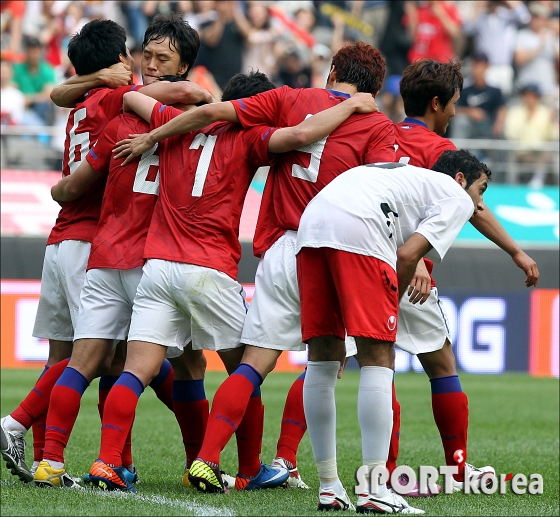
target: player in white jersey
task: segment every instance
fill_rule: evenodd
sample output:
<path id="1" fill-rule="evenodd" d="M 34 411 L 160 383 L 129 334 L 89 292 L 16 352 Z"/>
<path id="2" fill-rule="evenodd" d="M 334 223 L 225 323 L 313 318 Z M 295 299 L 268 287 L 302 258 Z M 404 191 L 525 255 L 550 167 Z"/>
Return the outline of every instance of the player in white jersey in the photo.
<path id="1" fill-rule="evenodd" d="M 303 213 L 297 239 L 297 262 L 301 307 L 303 340 L 309 344 L 309 363 L 304 385 L 304 405 L 308 428 L 320 480 L 319 509 L 325 509 L 335 498 L 348 499 L 339 479 L 336 466 L 336 417 L 334 390 L 337 374 L 344 356 L 345 331 L 357 340 L 357 359 L 361 369 L 358 396 L 358 417 L 362 434 L 362 464 L 369 468 L 386 466 L 392 425 L 391 393 L 394 365 L 394 343 L 396 338 L 399 300 L 406 293 L 419 259 L 425 255 L 437 262 L 441 261 L 464 224 L 484 208 L 483 197 L 490 175 L 488 168 L 467 151 L 446 151 L 434 166 L 434 171 L 403 164 L 389 163 L 356 167 L 337 177 L 314 198 Z M 424 513 L 412 507 L 379 480 L 359 495 L 356 509 L 360 513 Z"/>

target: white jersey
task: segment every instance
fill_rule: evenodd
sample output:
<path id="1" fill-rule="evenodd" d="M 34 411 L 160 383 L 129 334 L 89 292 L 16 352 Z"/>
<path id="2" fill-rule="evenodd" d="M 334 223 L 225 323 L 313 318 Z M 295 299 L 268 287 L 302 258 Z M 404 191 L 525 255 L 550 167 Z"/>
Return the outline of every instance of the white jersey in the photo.
<path id="1" fill-rule="evenodd" d="M 464 189 L 451 177 L 439 172 L 404 164 L 388 163 L 359 166 L 343 173 L 326 186 L 308 205 L 301 218 L 297 239 L 297 253 L 304 247 L 327 247 L 364 255 L 377 257 L 396 269 L 397 249 L 415 233 L 420 233 L 429 241 L 433 248 L 426 256 L 434 261 L 440 262 L 464 225 L 474 213 L 474 203 Z"/>

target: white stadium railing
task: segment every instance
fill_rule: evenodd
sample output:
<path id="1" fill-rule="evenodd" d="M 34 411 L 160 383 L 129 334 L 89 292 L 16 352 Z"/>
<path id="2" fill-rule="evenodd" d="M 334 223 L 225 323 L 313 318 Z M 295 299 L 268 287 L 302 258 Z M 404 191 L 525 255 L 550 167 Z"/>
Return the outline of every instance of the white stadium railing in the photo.
<path id="1" fill-rule="evenodd" d="M 476 153 L 480 158 L 484 159 L 496 176 L 496 180 L 512 184 L 519 183 L 520 174 L 533 172 L 538 168 L 544 168 L 553 175 L 557 184 L 559 177 L 559 143 L 555 141 L 529 144 L 525 142 L 496 139 L 461 139 L 451 138 L 452 142 L 460 149 L 467 149 Z M 21 168 L 42 170 L 49 169 L 57 160 L 62 158 L 62 153 L 65 128 L 60 126 L 48 127 L 14 126 L 1 126 L 0 130 L 1 138 L 1 167 L 6 168 Z M 533 160 L 528 163 L 523 162 L 522 154 L 534 153 Z"/>

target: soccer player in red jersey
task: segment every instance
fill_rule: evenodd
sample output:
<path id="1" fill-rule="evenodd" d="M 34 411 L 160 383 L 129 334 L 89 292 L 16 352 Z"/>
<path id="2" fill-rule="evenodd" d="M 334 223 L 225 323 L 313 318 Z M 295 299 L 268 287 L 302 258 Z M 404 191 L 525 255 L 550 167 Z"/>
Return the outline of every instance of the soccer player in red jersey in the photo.
<path id="1" fill-rule="evenodd" d="M 2 455 L 17 476 L 28 482 L 34 477 L 25 464 L 23 436 L 29 427 L 46 415 L 51 389 L 68 362 L 58 362 L 70 355 L 79 304 L 79 295 L 83 282 L 92 238 L 99 216 L 105 182 L 101 181 L 93 185 L 86 195 L 71 203 L 63 203 L 56 223 L 48 239 L 42 283 L 42 290 L 34 332 L 35 336 L 49 338 L 49 367 L 56 363 L 56 368 L 48 370 L 18 409 L 2 421 Z M 87 92 L 69 115 L 62 176 L 67 176 L 76 170 L 88 152 L 91 144 L 96 141 L 106 124 L 120 112 L 124 93 L 137 87 L 132 85 L 115 89 L 97 88 Z M 85 77 L 120 62 L 130 67 L 131 59 L 125 44 L 126 36 L 124 29 L 110 20 L 93 20 L 73 37 L 69 45 L 69 56 L 77 71 Z M 197 87 L 169 87 L 160 83 L 145 87 L 146 95 L 170 94 L 174 98 L 183 91 L 179 98 L 185 101 L 197 102 L 211 99 L 208 93 Z M 198 34 L 186 25 L 193 35 L 183 68 L 187 69 L 194 60 L 198 49 Z M 60 485 L 71 483 L 63 468 L 59 468 L 56 478 Z M 42 443 L 35 439 L 35 469 L 42 456 Z M 84 381 L 80 378 L 77 385 L 82 386 Z"/>
<path id="2" fill-rule="evenodd" d="M 238 239 L 239 222 L 244 198 L 256 169 L 271 162 L 270 152 L 285 152 L 324 137 L 365 101 L 370 112 L 375 106 L 372 96 L 364 95 L 303 122 L 295 128 L 278 129 L 267 126 L 257 126 L 247 130 L 228 123 L 216 123 L 200 131 L 167 140 L 159 144 L 160 168 L 160 196 L 154 211 L 144 250 L 145 265 L 134 303 L 125 370 L 109 394 L 103 416 L 101 449 L 98 460 L 92 466 L 89 477 L 92 483 L 115 489 L 128 489 L 122 480 L 120 451 L 131 425 L 139 396 L 157 372 L 166 356 L 178 356 L 192 338 L 192 348 L 217 350 L 230 373 L 238 365 L 241 355 L 240 340 L 246 309 L 243 290 L 236 278 L 241 251 Z M 181 114 L 178 110 L 138 95 L 125 96 L 125 109 L 133 109 L 154 127 L 160 125 Z M 288 473 L 286 469 L 271 469 L 259 463 L 258 451 L 249 458 L 240 455 L 240 473 L 249 483 L 266 478 L 267 486 L 277 486 L 286 480 Z M 232 79 L 232 92 L 257 93 L 274 87 L 263 74 L 254 73 L 247 77 L 241 74 Z M 249 440 L 251 449 L 255 449 L 254 440 Z M 250 458 L 256 465 L 247 465 Z M 246 89 L 256 82 L 252 91 Z"/>
<path id="3" fill-rule="evenodd" d="M 193 463 L 199 473 L 190 477 L 196 487 L 201 483 L 210 490 L 213 485 L 212 469 L 217 467 L 220 453 L 246 411 L 251 411 L 251 395 L 273 368 L 282 350 L 303 350 L 295 262 L 295 240 L 300 216 L 308 202 L 337 175 L 356 165 L 381 161 L 395 161 L 393 124 L 381 112 L 366 116 L 354 116 L 326 138 L 282 156 L 269 175 L 264 192 L 254 242 L 254 253 L 261 258 L 256 277 L 256 290 L 244 325 L 242 341 L 246 346 L 241 365 L 221 386 L 215 397 L 199 461 Z M 385 72 L 385 62 L 378 50 L 361 42 L 355 45 L 343 47 L 334 57 L 326 89 L 293 89 L 285 87 L 241 101 L 205 106 L 179 117 L 133 142 L 124 142 L 117 150 L 131 151 L 133 156 L 163 138 L 199 127 L 216 120 L 239 121 L 245 128 L 257 123 L 276 125 L 296 123 L 324 108 L 340 102 L 358 91 L 378 94 Z"/>
<path id="4" fill-rule="evenodd" d="M 427 259 L 420 262 L 410 285 L 408 296 L 402 298 L 399 307 L 399 325 L 396 346 L 417 356 L 430 380 L 432 392 L 432 406 L 435 421 L 441 436 L 447 465 L 458 465 L 453 453 L 458 450 L 464 450 L 464 459 L 459 465 L 459 472 L 454 477 L 454 489 L 461 490 L 466 476 L 479 479 L 486 473 L 494 473 L 493 467 L 477 468 L 466 462 L 467 454 L 468 400 L 460 385 L 445 317 L 438 299 L 438 292 L 431 274 L 434 263 Z M 459 62 L 451 61 L 443 64 L 429 58 L 412 63 L 404 72 L 400 84 L 400 89 L 406 115 L 404 121 L 395 125 L 396 153 L 399 162 L 430 169 L 445 150 L 456 150 L 455 144 L 444 137 L 449 121 L 455 115 L 455 108 L 463 83 Z M 509 254 L 517 265 L 526 273 L 526 287 L 537 286 L 539 274 L 535 261 L 522 251 L 487 207 L 470 221 L 480 232 Z M 387 469 L 391 472 L 396 468 L 400 427 L 400 408 L 393 389 L 393 428 Z M 420 493 L 417 485 L 408 496 L 437 495 Z"/>

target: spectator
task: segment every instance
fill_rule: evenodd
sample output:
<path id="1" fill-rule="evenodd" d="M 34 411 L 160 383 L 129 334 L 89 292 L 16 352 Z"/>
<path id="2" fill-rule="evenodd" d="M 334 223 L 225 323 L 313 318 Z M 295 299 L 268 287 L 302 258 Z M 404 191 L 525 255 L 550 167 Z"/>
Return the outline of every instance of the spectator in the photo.
<path id="1" fill-rule="evenodd" d="M 386 78 L 383 88 L 379 96 L 380 110 L 395 123 L 401 122 L 406 116 L 404 109 L 404 103 L 400 93 L 400 75 L 391 75 Z"/>
<path id="2" fill-rule="evenodd" d="M 252 69 L 257 69 L 271 78 L 276 72 L 276 59 L 274 55 L 274 42 L 277 37 L 277 35 L 271 27 L 271 22 L 268 8 L 262 1 L 251 1 L 247 3 L 247 18 L 250 25 L 250 29 L 243 54 L 243 61 L 242 72 L 247 73 Z"/>
<path id="3" fill-rule="evenodd" d="M 452 120 L 452 135 L 456 138 L 498 138 L 502 137 L 506 110 L 504 99 L 500 89 L 487 84 L 485 76 L 489 67 L 489 59 L 487 55 L 482 53 L 477 53 L 473 58 L 471 73 L 470 84 L 463 89 L 456 106 L 456 115 Z"/>
<path id="4" fill-rule="evenodd" d="M 531 2 L 530 6 L 531 18 L 529 25 L 526 29 L 519 31 L 514 57 L 515 63 L 518 68 L 518 85 L 521 89 L 530 84 L 537 84 L 547 105 L 552 107 L 555 103 L 555 98 L 558 94 L 557 65 L 559 56 L 559 44 L 558 39 L 548 25 L 548 21 L 550 13 L 548 7 L 538 2 Z"/>
<path id="5" fill-rule="evenodd" d="M 11 63 L 5 60 L 1 60 L 0 84 L 1 88 L 0 93 L 0 115 L 1 125 L 17 125 L 22 124 L 25 107 L 25 98 L 22 92 L 12 84 L 12 79 L 13 73 Z"/>
<path id="6" fill-rule="evenodd" d="M 205 66 L 213 76 L 218 85 L 222 89 L 230 78 L 242 70 L 242 59 L 245 42 L 251 30 L 250 24 L 241 11 L 238 3 L 230 0 L 223 0 L 215 3 L 215 9 L 219 16 L 215 20 L 202 23 L 198 31 L 200 36 L 201 45 L 196 64 Z"/>
<path id="7" fill-rule="evenodd" d="M 553 120 L 553 112 L 541 102 L 541 92 L 538 84 L 526 84 L 521 91 L 521 103 L 508 109 L 505 120 L 504 134 L 507 139 L 532 144 L 558 139 L 558 129 Z M 550 167 L 552 156 L 548 153 L 536 151 L 517 150 L 516 155 L 516 162 L 527 164 L 534 173 L 529 185 L 536 188 L 544 184 L 547 172 Z"/>
<path id="8" fill-rule="evenodd" d="M 144 2 L 140 0 L 127 0 L 129 1 L 120 2 L 121 9 L 126 17 L 128 32 L 134 41 L 134 46 L 138 46 L 142 44 L 145 31 L 148 26 L 148 20 L 146 15 L 143 10 L 143 6 Z"/>
<path id="9" fill-rule="evenodd" d="M 2 24 L 2 34 L 6 31 L 9 32 L 10 37 L 7 51 L 3 52 L 6 58 L 14 58 L 18 57 L 21 50 L 22 39 L 23 35 L 22 26 L 22 22 L 26 7 L 26 3 L 21 1 L 13 0 L 7 0 L 0 3 L 0 11 Z"/>
<path id="10" fill-rule="evenodd" d="M 299 50 L 295 47 L 287 50 L 287 51 L 281 59 L 280 58 L 278 75 L 275 79 L 275 82 L 281 85 L 287 85 L 293 88 L 306 88 L 311 86 L 311 82 L 312 72 L 310 66 L 305 64 L 300 55 Z"/>
<path id="11" fill-rule="evenodd" d="M 452 2 L 431 0 L 416 2 L 407 1 L 405 5 L 405 18 L 404 23 L 408 29 L 413 41 L 408 54 L 409 62 L 412 63 L 424 56 L 442 62 L 446 62 L 455 56 L 454 43 L 461 33 L 461 21 L 458 10 Z"/>
<path id="12" fill-rule="evenodd" d="M 489 85 L 499 87 L 505 96 L 510 96 L 512 89 L 514 73 L 512 64 L 518 30 L 519 26 L 529 23 L 530 19 L 529 11 L 523 2 L 519 1 L 497 0 L 492 0 L 487 2 L 479 1 L 473 2 L 475 9 L 474 17 L 470 20 L 466 20 L 463 25 L 464 32 L 474 38 L 474 52 L 487 54 L 489 62 L 489 67 L 486 73 L 486 79 Z"/>
<path id="13" fill-rule="evenodd" d="M 392 0 L 389 4 L 389 11 L 387 24 L 380 41 L 379 48 L 386 60 L 387 64 L 387 76 L 401 76 L 404 70 L 408 65 L 408 53 L 412 44 L 412 40 L 409 33 L 403 25 L 403 20 L 405 13 L 405 1 L 401 0 Z"/>
<path id="14" fill-rule="evenodd" d="M 37 38 L 29 37 L 26 40 L 26 57 L 25 62 L 14 65 L 14 81 L 25 96 L 27 125 L 33 125 L 33 121 L 38 125 L 52 125 L 54 114 L 54 106 L 50 99 L 50 93 L 56 82 L 54 68 L 43 59 L 43 46 Z"/>

